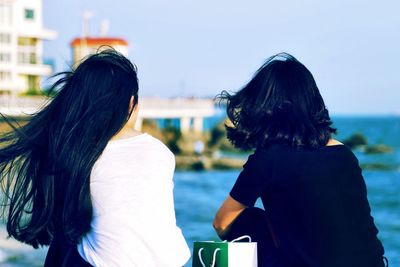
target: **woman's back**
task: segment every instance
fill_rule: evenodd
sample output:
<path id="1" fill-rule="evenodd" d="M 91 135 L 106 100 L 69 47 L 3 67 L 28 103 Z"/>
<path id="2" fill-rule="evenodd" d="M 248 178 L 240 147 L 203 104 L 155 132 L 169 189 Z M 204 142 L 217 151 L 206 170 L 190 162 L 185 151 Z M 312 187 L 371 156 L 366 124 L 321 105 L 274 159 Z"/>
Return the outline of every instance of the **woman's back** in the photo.
<path id="1" fill-rule="evenodd" d="M 271 219 L 275 231 L 280 240 L 280 247 L 289 266 L 374 266 L 382 260 L 383 248 L 376 236 L 378 232 L 374 224 L 367 198 L 366 187 L 357 160 L 352 152 L 344 145 L 326 146 L 319 149 L 309 149 L 295 148 L 285 145 L 274 145 L 266 149 L 259 149 L 250 157 L 230 194 L 236 200 L 248 206 L 253 206 L 257 198 L 261 197 L 265 208 Z"/>
<path id="2" fill-rule="evenodd" d="M 332 141 L 333 136 L 336 132 L 325 104 L 312 74 L 304 65 L 291 55 L 284 53 L 280 53 L 269 58 L 257 71 L 252 79 L 239 91 L 234 94 L 223 92 L 220 98 L 227 101 L 227 113 L 230 123 L 226 125 L 228 138 L 237 148 L 256 150 L 255 154 L 250 157 L 231 192 L 217 213 L 214 222 L 214 226 L 219 234 L 223 234 L 243 210 L 254 205 L 256 199 L 260 196 L 281 241 L 281 251 L 287 266 L 327 267 L 366 266 L 374 267 L 382 263 L 383 247 L 377 237 L 377 230 L 372 219 L 366 193 L 366 188 L 357 159 L 347 147 Z"/>
<path id="3" fill-rule="evenodd" d="M 35 247 L 51 245 L 44 266 L 86 266 L 90 264 L 97 266 L 182 266 L 189 257 L 188 249 L 181 233 L 175 222 L 172 175 L 174 168 L 173 154 L 158 141 L 147 135 L 138 135 L 133 129 L 138 112 L 139 90 L 136 67 L 125 57 L 114 50 L 105 50 L 89 56 L 72 70 L 61 74 L 59 79 L 51 86 L 56 95 L 45 107 L 31 117 L 28 124 L 0 136 L 0 177 L 5 195 L 3 206 L 7 216 L 7 230 L 10 236 Z M 132 137 L 124 140 L 118 140 L 123 134 Z M 177 248 L 172 253 L 171 248 Z"/>
<path id="4" fill-rule="evenodd" d="M 173 200 L 173 183 L 172 179 L 175 165 L 173 154 L 158 140 L 147 134 L 141 134 L 130 138 L 110 141 L 100 157 L 93 167 L 90 186 L 94 213 L 90 232 L 83 237 L 82 243 L 78 245 L 78 250 L 82 257 L 95 266 L 182 266 L 189 257 L 190 253 L 180 230 L 176 225 Z"/>

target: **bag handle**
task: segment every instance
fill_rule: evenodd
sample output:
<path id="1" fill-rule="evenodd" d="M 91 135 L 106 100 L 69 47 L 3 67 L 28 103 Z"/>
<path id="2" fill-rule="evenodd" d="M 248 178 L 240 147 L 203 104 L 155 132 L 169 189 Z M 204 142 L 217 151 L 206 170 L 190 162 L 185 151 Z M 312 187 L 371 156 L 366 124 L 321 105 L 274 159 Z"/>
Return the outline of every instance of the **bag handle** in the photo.
<path id="1" fill-rule="evenodd" d="M 236 242 L 246 238 L 249 239 L 249 242 L 252 242 L 252 240 L 250 236 L 248 235 L 244 235 L 242 236 L 241 236 L 237 238 L 232 240 L 231 242 Z"/>
<path id="2" fill-rule="evenodd" d="M 218 253 L 221 249 L 220 248 L 216 248 L 213 253 L 213 260 L 211 265 L 210 266 L 210 267 L 214 267 L 215 265 L 217 251 Z M 198 256 L 201 264 L 202 264 L 202 267 L 207 267 L 204 262 L 202 258 L 201 252 L 202 252 L 204 248 L 200 248 L 198 252 Z"/>
<path id="3" fill-rule="evenodd" d="M 250 236 L 248 235 L 244 235 L 239 237 L 235 239 L 234 239 L 231 241 L 229 242 L 236 242 L 246 238 L 248 238 L 250 243 L 251 241 L 252 243 L 252 240 Z M 223 240 L 225 241 L 221 241 L 224 242 L 228 242 L 228 240 Z"/>

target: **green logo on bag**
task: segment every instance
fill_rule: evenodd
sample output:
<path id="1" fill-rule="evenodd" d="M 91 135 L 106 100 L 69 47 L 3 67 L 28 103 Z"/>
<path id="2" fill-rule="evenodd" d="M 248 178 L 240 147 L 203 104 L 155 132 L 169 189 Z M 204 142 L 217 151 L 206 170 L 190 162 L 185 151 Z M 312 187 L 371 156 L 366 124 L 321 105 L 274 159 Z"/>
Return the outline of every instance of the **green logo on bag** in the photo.
<path id="1" fill-rule="evenodd" d="M 228 267 L 228 242 L 210 242 L 206 241 L 198 242 L 194 242 L 193 255 L 192 267 Z"/>

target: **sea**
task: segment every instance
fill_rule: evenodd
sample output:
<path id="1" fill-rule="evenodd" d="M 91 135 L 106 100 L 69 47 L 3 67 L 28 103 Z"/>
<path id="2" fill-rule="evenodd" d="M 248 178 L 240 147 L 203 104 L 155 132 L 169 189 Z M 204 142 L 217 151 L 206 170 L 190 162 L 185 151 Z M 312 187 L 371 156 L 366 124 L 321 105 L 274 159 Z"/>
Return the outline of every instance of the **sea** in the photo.
<path id="1" fill-rule="evenodd" d="M 373 216 L 379 232 L 378 236 L 385 248 L 385 254 L 389 261 L 391 267 L 400 267 L 400 116 L 333 116 L 334 127 L 338 128 L 337 140 L 344 140 L 358 132 L 367 138 L 368 144 L 373 145 L 383 144 L 391 149 L 389 153 L 379 154 L 367 154 L 362 150 L 355 150 L 354 152 L 358 158 L 360 163 L 364 167 L 363 172 L 368 191 L 368 196 Z M 222 171 L 177 171 L 174 177 L 175 185 L 174 192 L 177 223 L 181 228 L 191 250 L 194 241 L 205 240 L 219 240 L 212 227 L 212 221 L 217 210 L 228 194 L 240 171 L 241 170 L 226 170 Z M 0 267 L 42 266 L 46 252 L 46 248 L 35 250 L 12 240 L 7 240 L 4 224 L 0 228 Z M 206 122 L 206 128 L 210 128 L 222 118 L 216 117 Z M 237 154 L 238 157 L 246 158 L 247 154 Z M 191 260 L 185 265 L 191 266 Z"/>

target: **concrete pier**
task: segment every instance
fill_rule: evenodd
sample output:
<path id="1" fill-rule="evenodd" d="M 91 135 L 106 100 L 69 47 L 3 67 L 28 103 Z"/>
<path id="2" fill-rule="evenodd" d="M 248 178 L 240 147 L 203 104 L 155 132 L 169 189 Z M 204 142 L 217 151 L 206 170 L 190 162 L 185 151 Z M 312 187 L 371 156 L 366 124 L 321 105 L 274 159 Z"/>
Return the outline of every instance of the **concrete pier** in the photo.
<path id="1" fill-rule="evenodd" d="M 202 132 L 204 127 L 204 118 L 213 116 L 215 113 L 214 101 L 212 99 L 204 98 L 170 98 L 148 97 L 139 97 L 139 112 L 137 121 L 135 127 L 140 131 L 144 119 L 179 119 L 180 123 L 180 129 L 182 133 L 197 132 Z M 15 117 L 23 118 L 40 110 L 46 103 L 46 98 L 42 97 L 27 97 L 5 96 L 0 96 L 0 112 L 5 115 Z"/>

